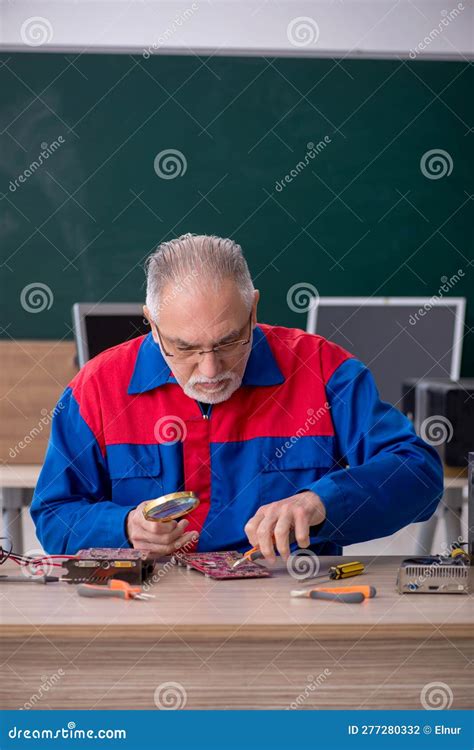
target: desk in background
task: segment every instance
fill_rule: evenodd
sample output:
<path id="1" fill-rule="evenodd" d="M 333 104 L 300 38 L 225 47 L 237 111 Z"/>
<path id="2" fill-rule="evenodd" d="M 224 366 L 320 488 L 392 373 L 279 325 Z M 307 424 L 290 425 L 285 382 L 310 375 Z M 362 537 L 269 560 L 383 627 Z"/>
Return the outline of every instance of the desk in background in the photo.
<path id="1" fill-rule="evenodd" d="M 18 340 L 0 342 L 0 356 L 2 363 L 0 386 L 0 486 L 4 533 L 9 535 L 15 551 L 23 551 L 23 539 L 21 523 L 21 508 L 29 505 L 45 453 L 49 437 L 52 412 L 63 390 L 77 372 L 75 360 L 75 344 L 71 341 L 56 341 Z"/>
<path id="2" fill-rule="evenodd" d="M 174 683 L 170 690 L 187 709 L 217 708 L 224 709 L 284 709 L 296 703 L 300 708 L 421 708 L 420 693 L 430 683 L 443 682 L 453 694 L 452 708 L 469 708 L 473 694 L 470 665 L 473 655 L 472 628 L 472 598 L 465 595 L 398 595 L 394 589 L 399 557 L 364 559 L 368 571 L 356 581 L 377 586 L 378 597 L 358 605 L 290 598 L 290 589 L 302 587 L 281 565 L 270 579 L 215 581 L 169 563 L 159 565 L 155 574 L 159 581 L 152 590 L 156 598 L 147 602 L 127 602 L 116 599 L 83 599 L 70 584 L 5 584 L 0 587 L 1 604 L 0 643 L 4 676 L 0 688 L 3 708 L 19 708 L 36 696 L 46 678 L 52 684 L 34 703 L 34 708 L 117 709 L 155 709 L 155 691 L 166 683 Z M 342 559 L 322 558 L 322 569 Z"/>
<path id="3" fill-rule="evenodd" d="M 12 549 L 16 552 L 23 553 L 24 549 L 22 526 L 22 507 L 30 505 L 41 467 L 40 465 L 0 465 L 0 486 L 3 529 L 3 535 L 8 536 Z"/>

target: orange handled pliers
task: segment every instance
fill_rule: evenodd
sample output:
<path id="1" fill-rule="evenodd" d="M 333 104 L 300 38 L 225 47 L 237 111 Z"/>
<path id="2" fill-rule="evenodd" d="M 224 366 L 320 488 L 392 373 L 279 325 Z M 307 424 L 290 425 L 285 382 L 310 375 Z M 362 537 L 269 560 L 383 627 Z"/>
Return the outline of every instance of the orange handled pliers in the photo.
<path id="1" fill-rule="evenodd" d="M 125 581 L 117 579 L 110 579 L 107 586 L 102 585 L 88 584 L 85 583 L 78 586 L 78 595 L 85 597 L 116 597 L 128 600 L 133 599 L 147 600 L 155 597 L 142 591 L 140 587 L 131 585 Z"/>

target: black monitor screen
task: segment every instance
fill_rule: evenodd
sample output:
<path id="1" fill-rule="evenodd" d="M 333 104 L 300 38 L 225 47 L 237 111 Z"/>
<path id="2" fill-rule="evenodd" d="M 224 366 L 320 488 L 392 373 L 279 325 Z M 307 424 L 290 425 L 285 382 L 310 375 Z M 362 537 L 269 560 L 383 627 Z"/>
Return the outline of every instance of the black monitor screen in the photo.
<path id="1" fill-rule="evenodd" d="M 150 332 L 149 324 L 145 324 L 143 315 L 92 315 L 85 315 L 85 321 L 86 335 L 90 359 L 105 350 L 118 344 Z"/>

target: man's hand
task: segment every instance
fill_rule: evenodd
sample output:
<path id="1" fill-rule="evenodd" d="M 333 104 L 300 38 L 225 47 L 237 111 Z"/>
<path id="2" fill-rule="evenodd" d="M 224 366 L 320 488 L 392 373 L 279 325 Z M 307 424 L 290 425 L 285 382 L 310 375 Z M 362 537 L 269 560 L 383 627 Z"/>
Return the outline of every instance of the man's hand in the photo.
<path id="1" fill-rule="evenodd" d="M 172 554 L 189 542 L 197 541 L 200 535 L 195 531 L 184 533 L 190 521 L 183 519 L 179 521 L 155 522 L 146 520 L 143 514 L 143 509 L 148 502 L 143 502 L 128 514 L 126 522 L 126 528 L 128 539 L 134 548 L 151 553 L 154 556 L 160 557 Z"/>
<path id="2" fill-rule="evenodd" d="M 307 491 L 260 507 L 257 512 L 248 522 L 245 527 L 245 532 L 252 546 L 258 546 L 266 559 L 270 561 L 275 561 L 274 538 L 277 550 L 284 560 L 288 559 L 290 553 L 289 534 L 293 530 L 299 547 L 308 547 L 310 543 L 309 528 L 322 522 L 326 516 L 325 506 L 317 494 Z"/>

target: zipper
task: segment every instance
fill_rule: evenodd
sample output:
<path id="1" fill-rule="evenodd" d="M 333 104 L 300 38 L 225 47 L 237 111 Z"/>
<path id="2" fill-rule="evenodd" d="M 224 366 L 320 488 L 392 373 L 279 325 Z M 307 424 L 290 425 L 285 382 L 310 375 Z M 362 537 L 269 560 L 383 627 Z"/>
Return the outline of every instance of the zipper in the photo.
<path id="1" fill-rule="evenodd" d="M 202 415 L 203 420 L 209 420 L 209 419 L 211 415 L 212 408 L 212 404 L 207 405 L 207 409 L 206 413 L 205 413 L 201 404 L 198 400 L 197 402 L 199 407 Z"/>

